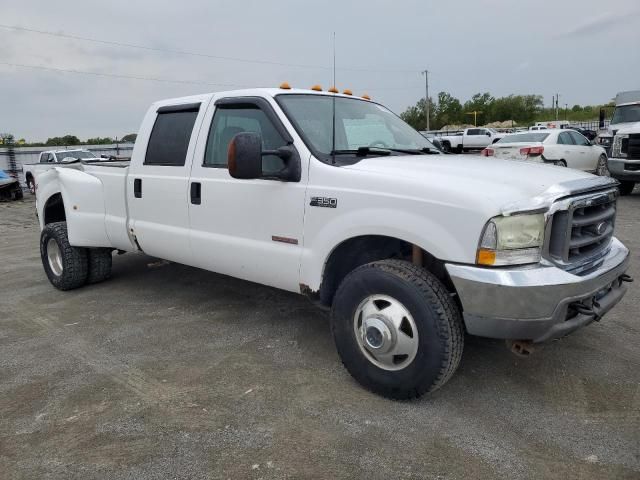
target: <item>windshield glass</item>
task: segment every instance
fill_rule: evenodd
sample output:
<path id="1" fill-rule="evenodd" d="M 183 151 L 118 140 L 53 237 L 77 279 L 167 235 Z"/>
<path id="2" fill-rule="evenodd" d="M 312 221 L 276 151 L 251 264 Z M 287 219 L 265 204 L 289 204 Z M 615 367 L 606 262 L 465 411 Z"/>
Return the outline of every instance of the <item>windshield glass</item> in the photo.
<path id="1" fill-rule="evenodd" d="M 427 149 L 438 150 L 427 139 L 386 108 L 369 101 L 339 97 L 335 97 L 335 151 L 356 150 L 361 147 L 374 147 L 382 149 L 393 149 L 416 150 Z M 333 148 L 332 135 L 333 126 L 332 117 L 334 97 L 326 95 L 296 94 L 282 94 L 277 96 L 278 101 L 287 115 L 310 148 L 319 156 L 326 158 L 330 156 Z"/>
<path id="2" fill-rule="evenodd" d="M 529 133 L 516 134 L 508 135 L 504 137 L 495 143 L 503 144 L 514 143 L 520 143 L 543 142 L 549 135 L 549 133 L 535 132 L 527 132 Z"/>
<path id="3" fill-rule="evenodd" d="M 630 122 L 640 122 L 640 104 L 635 104 L 631 105 L 617 106 L 614 111 L 613 118 L 612 116 L 611 124 L 625 123 Z"/>
<path id="4" fill-rule="evenodd" d="M 91 152 L 80 150 L 72 150 L 66 151 L 55 152 L 59 162 L 65 158 L 70 157 L 77 159 L 93 159 L 97 157 Z"/>

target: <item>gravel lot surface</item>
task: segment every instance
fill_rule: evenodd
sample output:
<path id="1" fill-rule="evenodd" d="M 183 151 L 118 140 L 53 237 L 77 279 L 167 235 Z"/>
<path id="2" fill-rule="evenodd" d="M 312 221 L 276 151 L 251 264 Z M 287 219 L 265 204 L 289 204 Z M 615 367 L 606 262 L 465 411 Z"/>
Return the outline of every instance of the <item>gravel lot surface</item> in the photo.
<path id="1" fill-rule="evenodd" d="M 595 479 L 640 478 L 640 283 L 632 283 L 625 299 L 602 320 L 564 339 L 542 347 L 528 360 L 509 354 L 503 342 L 469 337 L 459 371 L 443 389 L 416 402 L 392 402 L 366 392 L 343 369 L 332 342 L 327 315 L 300 296 L 134 253 L 115 257 L 111 281 L 69 292 L 56 291 L 47 281 L 41 264 L 33 199 L 28 195 L 26 201 L 0 204 L 0 479 L 26 478 L 139 479 L 164 478 L 530 478 Z M 633 252 L 631 274 L 640 278 L 640 196 L 640 192 L 620 200 L 616 234 Z"/>

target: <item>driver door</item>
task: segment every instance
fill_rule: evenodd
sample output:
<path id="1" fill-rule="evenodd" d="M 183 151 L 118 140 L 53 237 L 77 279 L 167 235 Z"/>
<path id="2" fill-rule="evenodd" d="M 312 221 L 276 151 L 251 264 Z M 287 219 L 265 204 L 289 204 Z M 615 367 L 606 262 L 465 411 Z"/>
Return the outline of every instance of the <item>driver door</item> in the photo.
<path id="1" fill-rule="evenodd" d="M 302 165 L 302 182 L 288 182 L 271 179 L 236 179 L 230 176 L 227 167 L 227 148 L 234 136 L 242 132 L 253 132 L 261 134 L 264 150 L 274 150 L 293 142 L 270 102 L 263 98 L 251 97 L 219 99 L 211 104 L 204 121 L 194 158 L 190 181 L 189 219 L 190 223 L 190 245 L 195 264 L 209 270 L 293 291 L 299 292 L 299 269 L 303 240 L 303 225 L 306 182 L 306 164 Z M 279 157 L 266 155 L 263 159 L 263 172 L 278 172 L 284 165 Z"/>

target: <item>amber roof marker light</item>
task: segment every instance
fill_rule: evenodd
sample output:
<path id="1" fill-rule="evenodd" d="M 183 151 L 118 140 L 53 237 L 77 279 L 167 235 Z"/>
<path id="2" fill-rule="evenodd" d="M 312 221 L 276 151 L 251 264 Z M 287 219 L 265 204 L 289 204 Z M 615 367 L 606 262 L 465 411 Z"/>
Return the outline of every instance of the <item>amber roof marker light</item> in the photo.
<path id="1" fill-rule="evenodd" d="M 352 91 L 349 89 L 345 89 L 343 92 L 344 95 L 349 95 L 349 96 L 353 95 Z"/>
<path id="2" fill-rule="evenodd" d="M 339 91 L 335 86 L 331 86 L 333 87 L 330 87 L 327 91 L 330 93 L 339 93 Z"/>
<path id="3" fill-rule="evenodd" d="M 322 91 L 322 87 L 320 85 L 316 84 L 317 85 L 313 85 L 311 88 L 312 91 Z"/>
<path id="4" fill-rule="evenodd" d="M 364 94 L 360 97 L 366 100 L 371 100 L 370 96 L 369 95 L 365 93 L 366 94 Z"/>
<path id="5" fill-rule="evenodd" d="M 286 90 L 291 89 L 291 87 L 289 83 L 287 82 L 282 82 L 279 87 L 280 89 L 284 89 Z"/>

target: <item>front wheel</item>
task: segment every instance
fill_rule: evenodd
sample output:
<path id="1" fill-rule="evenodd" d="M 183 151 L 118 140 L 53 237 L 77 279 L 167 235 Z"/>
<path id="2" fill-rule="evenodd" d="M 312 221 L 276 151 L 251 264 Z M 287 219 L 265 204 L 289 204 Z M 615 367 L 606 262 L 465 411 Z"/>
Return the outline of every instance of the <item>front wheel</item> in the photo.
<path id="1" fill-rule="evenodd" d="M 68 290 L 80 287 L 85 284 L 88 274 L 88 258 L 86 248 L 72 247 L 68 240 L 66 222 L 54 222 L 46 225 L 41 234 L 40 244 L 41 258 L 45 272 L 52 285 L 60 290 Z"/>
<path id="2" fill-rule="evenodd" d="M 392 399 L 410 399 L 435 390 L 447 382 L 457 368 L 463 352 L 463 329 L 459 310 L 440 281 L 429 272 L 408 262 L 396 260 L 384 260 L 363 265 L 347 275 L 337 291 L 332 308 L 331 327 L 337 349 L 346 368 L 356 380 L 371 391 Z"/>
<path id="3" fill-rule="evenodd" d="M 599 158 L 596 169 L 596 175 L 609 177 L 610 173 L 608 168 L 608 164 L 606 155 L 602 154 Z"/>
<path id="4" fill-rule="evenodd" d="M 36 188 L 35 187 L 35 183 L 34 179 L 30 176 L 27 180 L 27 185 L 29 190 L 31 194 L 35 195 Z"/>

